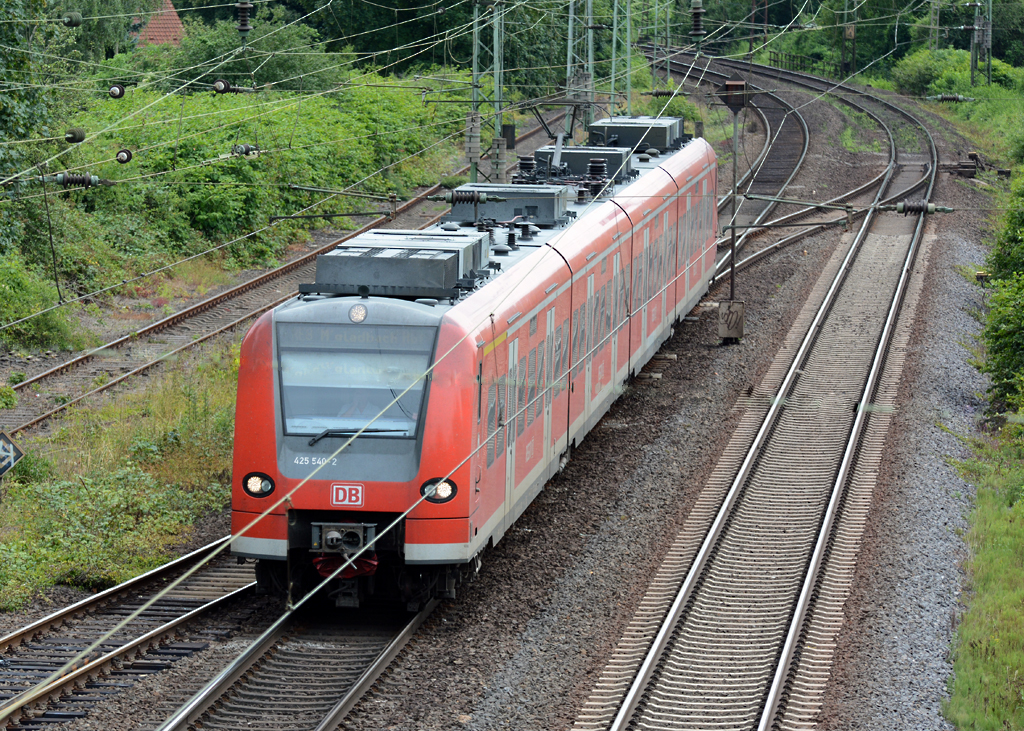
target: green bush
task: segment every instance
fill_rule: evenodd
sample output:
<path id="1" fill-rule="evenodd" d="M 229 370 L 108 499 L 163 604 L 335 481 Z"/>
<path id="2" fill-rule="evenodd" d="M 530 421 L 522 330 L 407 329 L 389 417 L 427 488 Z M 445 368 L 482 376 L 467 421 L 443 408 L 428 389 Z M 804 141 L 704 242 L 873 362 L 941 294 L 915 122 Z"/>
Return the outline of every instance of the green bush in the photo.
<path id="1" fill-rule="evenodd" d="M 316 30 L 302 23 L 288 23 L 284 18 L 287 11 L 260 5 L 256 13 L 246 49 L 238 53 L 239 35 L 234 21 L 218 21 L 210 25 L 189 17 L 184 18 L 185 34 L 179 48 L 167 44 L 144 47 L 119 54 L 104 62 L 97 78 L 98 85 L 105 90 L 114 82 L 137 84 L 141 82 L 164 91 L 173 90 L 189 80 L 193 89 L 209 88 L 215 80 L 223 79 L 242 87 L 269 85 L 278 90 L 317 90 L 329 88 L 343 80 L 355 55 L 346 53 L 327 54 Z M 185 69 L 180 73 L 169 75 L 167 69 Z M 200 70 L 213 67 L 205 76 Z"/>
<path id="2" fill-rule="evenodd" d="M 64 193 L 51 184 L 46 202 L 37 183 L 21 185 L 19 198 L 0 206 L 0 215 L 10 216 L 17 231 L 5 245 L 16 250 L 31 271 L 47 271 L 53 266 L 48 230 L 53 229 L 61 281 L 71 290 L 91 292 L 255 231 L 225 250 L 227 265 L 244 268 L 271 265 L 285 246 L 305 230 L 325 225 L 321 219 L 279 223 L 268 228 L 269 216 L 296 213 L 315 204 L 310 213 L 337 213 L 374 208 L 357 199 L 291 190 L 289 183 L 335 190 L 354 185 L 363 192 L 388 193 L 436 182 L 436 169 L 452 157 L 458 142 L 432 146 L 461 127 L 461 113 L 455 105 L 423 106 L 419 87 L 369 73 L 350 86 L 333 94 L 282 92 L 237 95 L 189 94 L 167 97 L 153 90 L 133 89 L 121 100 L 95 96 L 67 124 L 93 132 L 113 126 L 115 130 L 68 152 L 61 164 L 116 182 L 112 185 Z M 230 153 L 237 142 L 258 145 L 263 154 L 241 157 Z M 113 156 L 124 147 L 135 153 L 129 165 L 118 165 Z M 40 149 L 42 158 L 62 147 L 53 145 Z M 150 52 L 143 48 L 137 54 L 146 63 Z M 410 157 L 428 147 L 426 156 Z"/>
<path id="3" fill-rule="evenodd" d="M 11 323 L 37 311 L 46 308 L 58 302 L 54 287 L 34 273 L 16 253 L 10 251 L 0 257 L 0 325 Z M 0 331 L 0 342 L 47 348 L 62 348 L 78 344 L 67 308 L 59 308 L 52 311 Z"/>
<path id="4" fill-rule="evenodd" d="M 1017 121 L 1017 128 L 1009 134 L 1009 153 L 1012 161 L 1019 164 L 1024 163 L 1024 124 L 1021 124 L 1019 118 Z"/>
<path id="5" fill-rule="evenodd" d="M 172 361 L 142 389 L 87 407 L 72 408 L 52 434 L 27 437 L 23 445 L 27 454 L 4 480 L 5 495 L 0 510 L 0 610 L 17 607 L 39 591 L 58 583 L 97 589 L 128 578 L 168 559 L 169 548 L 186 542 L 197 518 L 222 509 L 228 500 L 239 344 L 221 342 L 199 355 Z M 45 455 L 61 455 L 53 461 Z"/>
<path id="6" fill-rule="evenodd" d="M 160 483 L 137 466 L 128 465 L 118 470 L 76 480 L 38 483 L 11 482 L 5 502 L 13 506 L 32 507 L 16 531 L 0 542 L 0 607 L 8 609 L 19 605 L 39 587 L 60 583 L 98 591 L 166 561 L 165 547 L 178 541 L 196 516 L 223 506 L 228 497 L 228 488 L 215 483 L 200 489 L 187 490 L 178 485 Z"/>
<path id="7" fill-rule="evenodd" d="M 0 410 L 5 409 L 12 409 L 16 407 L 18 402 L 17 394 L 11 385 L 0 385 Z"/>
<path id="8" fill-rule="evenodd" d="M 1016 274 L 1024 274 L 1024 184 L 1019 175 L 1013 184 L 1007 205 L 995 244 L 989 255 L 988 261 L 993 277 L 997 279 L 1004 279 Z"/>
<path id="9" fill-rule="evenodd" d="M 1024 275 L 1019 273 L 996 282 L 994 290 L 990 297 L 990 308 L 983 334 L 985 354 L 982 370 L 991 376 L 990 394 L 992 407 L 1000 410 L 1024 408 Z"/>
<path id="10" fill-rule="evenodd" d="M 942 49 L 935 51 L 922 49 L 903 58 L 894 67 L 892 77 L 898 90 L 906 94 L 921 96 L 954 93 L 971 95 L 974 90 L 970 82 L 970 53 L 964 50 Z M 997 59 L 992 60 L 992 83 L 1009 90 L 1018 90 L 1024 82 L 1024 70 L 1015 68 Z"/>

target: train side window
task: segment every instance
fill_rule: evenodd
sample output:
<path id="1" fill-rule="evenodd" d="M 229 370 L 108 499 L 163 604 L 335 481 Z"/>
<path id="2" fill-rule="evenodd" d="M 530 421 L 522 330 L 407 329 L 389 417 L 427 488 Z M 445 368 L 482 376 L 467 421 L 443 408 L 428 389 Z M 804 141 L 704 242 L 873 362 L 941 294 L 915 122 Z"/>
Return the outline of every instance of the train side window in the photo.
<path id="1" fill-rule="evenodd" d="M 640 296 L 640 292 L 639 288 L 641 264 L 640 256 L 639 253 L 633 263 L 632 280 L 632 295 L 633 299 L 632 304 L 632 309 L 634 312 L 639 309 L 640 304 L 638 300 Z"/>
<path id="2" fill-rule="evenodd" d="M 477 402 L 478 406 L 477 423 L 480 425 L 482 413 L 482 394 L 483 390 L 482 367 L 482 362 L 478 364 L 478 374 L 477 378 L 478 386 Z"/>
<path id="3" fill-rule="evenodd" d="M 584 365 L 583 361 L 587 356 L 589 349 L 589 344 L 588 335 L 590 330 L 588 316 L 588 306 L 590 297 L 588 301 L 581 304 L 580 311 L 580 345 L 579 358 L 576 363 L 578 369 Z"/>
<path id="4" fill-rule="evenodd" d="M 496 385 L 492 383 L 488 388 L 488 408 L 486 462 L 488 468 L 492 467 L 495 457 L 496 445 L 494 437 L 497 431 L 497 390 Z"/>
<path id="5" fill-rule="evenodd" d="M 555 336 L 553 345 L 555 353 L 555 357 L 551 362 L 551 382 L 553 393 L 557 396 L 562 386 L 561 375 L 558 368 L 562 361 L 562 326 L 559 325 L 555 330 Z"/>
<path id="6" fill-rule="evenodd" d="M 554 338 L 546 340 L 546 356 L 545 360 L 547 367 L 546 371 L 542 370 L 544 381 L 544 389 L 546 405 L 550 406 L 554 393 L 553 386 L 552 371 L 555 357 L 554 348 Z"/>
<path id="7" fill-rule="evenodd" d="M 610 310 L 609 315 L 611 319 L 611 327 L 617 328 L 618 322 L 618 300 L 616 296 L 619 290 L 619 271 L 614 271 L 610 285 Z"/>

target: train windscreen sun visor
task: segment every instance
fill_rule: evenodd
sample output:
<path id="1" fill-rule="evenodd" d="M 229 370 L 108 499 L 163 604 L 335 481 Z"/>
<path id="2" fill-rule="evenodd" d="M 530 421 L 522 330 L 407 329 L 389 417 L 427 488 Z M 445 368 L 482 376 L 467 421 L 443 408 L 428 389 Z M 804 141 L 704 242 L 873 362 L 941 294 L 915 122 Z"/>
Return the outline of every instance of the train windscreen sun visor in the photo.
<path id="1" fill-rule="evenodd" d="M 423 404 L 426 380 L 421 377 L 429 366 L 436 333 L 436 327 L 355 325 L 312 323 L 277 323 L 277 336 L 281 399 L 285 435 L 293 436 L 350 436 L 381 414 L 364 432 L 365 437 L 415 438 Z"/>

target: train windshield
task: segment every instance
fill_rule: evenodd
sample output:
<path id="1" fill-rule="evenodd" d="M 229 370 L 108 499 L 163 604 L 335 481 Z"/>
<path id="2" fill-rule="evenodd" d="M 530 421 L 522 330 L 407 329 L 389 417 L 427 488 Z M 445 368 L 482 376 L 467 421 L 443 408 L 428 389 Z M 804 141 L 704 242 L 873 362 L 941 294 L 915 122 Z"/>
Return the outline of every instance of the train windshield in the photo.
<path id="1" fill-rule="evenodd" d="M 426 379 L 422 377 L 429 366 L 436 332 L 436 327 L 345 325 L 315 323 L 278 323 L 277 334 L 281 398 L 285 434 L 297 436 L 330 434 L 341 436 L 366 427 L 365 436 L 401 438 L 415 437 L 423 402 Z"/>

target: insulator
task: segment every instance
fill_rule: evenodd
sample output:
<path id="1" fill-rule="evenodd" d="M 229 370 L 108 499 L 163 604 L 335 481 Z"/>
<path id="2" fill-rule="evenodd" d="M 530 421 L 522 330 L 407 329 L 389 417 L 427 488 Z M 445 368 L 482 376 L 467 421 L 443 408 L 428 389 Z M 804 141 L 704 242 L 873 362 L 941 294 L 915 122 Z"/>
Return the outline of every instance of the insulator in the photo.
<path id="1" fill-rule="evenodd" d="M 592 178 L 603 180 L 607 177 L 607 160 L 604 158 L 593 158 L 589 160 L 588 169 L 588 175 Z"/>
<path id="2" fill-rule="evenodd" d="M 88 188 L 99 184 L 100 181 L 98 177 L 90 174 L 68 173 L 60 173 L 55 176 L 56 182 L 65 188 L 74 187 L 83 187 Z"/>
<path id="3" fill-rule="evenodd" d="M 126 89 L 123 85 L 119 84 L 114 84 L 109 87 L 108 92 L 110 96 L 115 99 L 119 99 L 124 97 Z"/>
<path id="4" fill-rule="evenodd" d="M 487 195 L 478 191 L 455 190 L 448 193 L 449 198 L 448 202 L 454 204 L 487 203 Z"/>
<path id="5" fill-rule="evenodd" d="M 577 203 L 582 204 L 586 202 L 586 198 L 587 190 L 585 187 L 578 187 L 577 190 Z"/>
<path id="6" fill-rule="evenodd" d="M 215 92 L 221 94 L 227 93 L 232 90 L 232 86 L 229 82 L 225 80 L 220 79 L 214 81 L 213 86 Z"/>
<path id="7" fill-rule="evenodd" d="M 702 16 L 706 11 L 704 10 L 702 0 L 691 0 L 691 9 L 692 25 L 690 35 L 694 40 L 698 40 L 706 35 L 703 29 L 702 20 Z"/>
<path id="8" fill-rule="evenodd" d="M 915 214 L 936 213 L 936 208 L 934 203 L 930 203 L 924 200 L 918 201 L 904 201 L 896 205 L 896 213 L 903 213 L 905 216 L 911 214 Z"/>
<path id="9" fill-rule="evenodd" d="M 259 152 L 259 148 L 258 145 L 242 144 L 237 144 L 232 147 L 232 153 L 239 155 L 250 155 L 248 154 Z"/>
<path id="10" fill-rule="evenodd" d="M 121 149 L 116 155 L 116 159 L 118 163 L 124 164 L 130 162 L 133 156 L 131 151 L 127 149 Z"/>
<path id="11" fill-rule="evenodd" d="M 239 2 L 235 4 L 237 12 L 238 22 L 236 28 L 242 37 L 246 37 L 252 28 L 249 24 L 249 19 L 250 11 L 253 7 L 252 3 L 246 2 Z"/>
<path id="12" fill-rule="evenodd" d="M 65 134 L 65 141 L 71 144 L 77 144 L 83 142 L 86 138 L 86 131 L 82 128 L 74 127 L 67 130 Z"/>
<path id="13" fill-rule="evenodd" d="M 83 21 L 83 17 L 81 13 L 77 12 L 66 12 L 62 18 L 63 25 L 70 28 L 78 27 L 82 25 Z"/>
<path id="14" fill-rule="evenodd" d="M 532 175 L 536 169 L 536 162 L 534 156 L 524 156 L 519 158 L 518 164 L 519 164 L 519 172 L 526 176 Z"/>
<path id="15" fill-rule="evenodd" d="M 672 90 L 668 90 L 662 89 L 660 90 L 654 90 L 648 93 L 654 98 L 665 97 L 672 97 L 676 93 Z"/>

